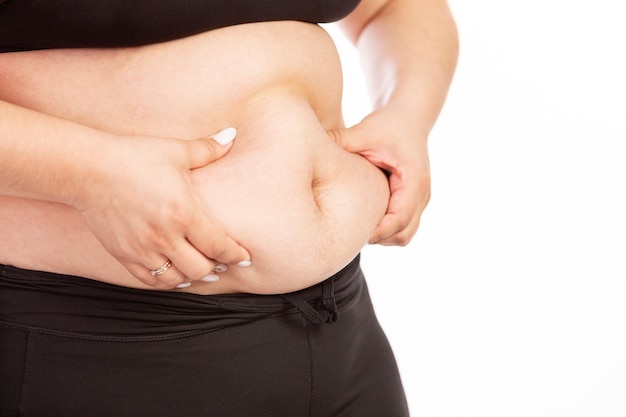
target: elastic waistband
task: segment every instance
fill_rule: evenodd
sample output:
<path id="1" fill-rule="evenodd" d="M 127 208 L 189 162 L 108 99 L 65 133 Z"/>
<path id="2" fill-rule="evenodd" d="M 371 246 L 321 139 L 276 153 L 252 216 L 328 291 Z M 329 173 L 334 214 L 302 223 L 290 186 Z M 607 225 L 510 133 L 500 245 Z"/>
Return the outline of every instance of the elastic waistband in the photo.
<path id="1" fill-rule="evenodd" d="M 209 295 L 143 290 L 117 286 L 80 277 L 37 271 L 31 271 L 0 264 L 0 322 L 47 330 L 79 333 L 145 335 L 176 332 L 203 331 L 231 326 L 278 315 L 301 314 L 314 324 L 336 320 L 337 309 L 350 303 L 363 290 L 364 282 L 358 256 L 341 271 L 319 284 L 293 293 L 276 295 L 235 294 Z"/>

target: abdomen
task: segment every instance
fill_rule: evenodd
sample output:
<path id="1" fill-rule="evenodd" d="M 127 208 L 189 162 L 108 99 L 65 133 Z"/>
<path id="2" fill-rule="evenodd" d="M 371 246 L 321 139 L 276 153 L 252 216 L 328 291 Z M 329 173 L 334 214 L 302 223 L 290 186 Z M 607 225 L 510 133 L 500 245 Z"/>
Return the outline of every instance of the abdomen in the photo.
<path id="1" fill-rule="evenodd" d="M 317 26 L 291 22 L 247 25 L 224 29 L 174 42 L 128 50 L 30 52 L 0 56 L 0 75 L 9 81 L 0 88 L 0 99 L 112 132 L 185 138 L 206 136 L 228 126 L 236 126 L 239 132 L 233 148 L 225 158 L 193 173 L 197 192 L 225 229 L 251 253 L 255 265 L 248 269 L 231 268 L 217 284 L 194 283 L 188 290 L 199 293 L 243 292 L 276 293 L 296 290 L 315 284 L 343 267 L 362 247 L 385 211 L 388 194 L 384 175 L 361 157 L 345 152 L 328 139 L 325 130 L 341 126 L 341 72 L 333 43 Z M 143 287 L 100 246 L 73 209 L 56 204 L 0 197 L 0 220 L 4 235 L 0 247 L 0 262 L 26 268 L 79 275 L 124 286 Z M 10 85 L 20 85 L 19 89 L 10 90 Z"/>

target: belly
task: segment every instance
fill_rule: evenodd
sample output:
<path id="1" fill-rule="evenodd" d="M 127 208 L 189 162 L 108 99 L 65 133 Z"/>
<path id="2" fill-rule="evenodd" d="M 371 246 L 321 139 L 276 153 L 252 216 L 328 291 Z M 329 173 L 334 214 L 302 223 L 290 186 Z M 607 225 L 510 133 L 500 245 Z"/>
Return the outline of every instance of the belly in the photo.
<path id="1" fill-rule="evenodd" d="M 388 191 L 384 175 L 361 157 L 343 151 L 328 139 L 325 130 L 341 126 L 341 73 L 334 45 L 321 28 L 292 21 L 235 26 L 164 44 L 131 49 L 47 51 L 0 55 L 0 77 L 6 81 L 0 88 L 0 99 L 115 133 L 191 138 L 205 136 L 228 126 L 237 126 L 238 136 L 228 156 L 193 173 L 194 185 L 202 201 L 229 233 L 252 253 L 254 267 L 246 269 L 231 268 L 218 283 L 196 283 L 186 290 L 202 294 L 233 292 L 276 293 L 296 290 L 315 284 L 343 267 L 360 250 L 386 209 Z M 142 288 L 140 284 L 97 243 L 76 211 L 69 207 L 46 202 L 0 197 L 0 227 L 4 233 L 0 246 L 0 262 L 20 267 L 78 275 L 119 285 Z"/>

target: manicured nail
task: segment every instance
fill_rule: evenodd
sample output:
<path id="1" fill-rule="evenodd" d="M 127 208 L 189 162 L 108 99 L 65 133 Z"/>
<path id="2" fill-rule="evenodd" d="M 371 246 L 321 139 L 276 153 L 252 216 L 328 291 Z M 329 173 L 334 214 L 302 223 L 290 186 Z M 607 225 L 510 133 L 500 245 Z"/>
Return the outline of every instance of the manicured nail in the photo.
<path id="1" fill-rule="evenodd" d="M 209 274 L 202 278 L 201 279 L 202 281 L 207 282 L 215 282 L 219 281 L 220 277 L 218 275 L 214 274 Z"/>
<path id="2" fill-rule="evenodd" d="M 217 264 L 214 269 L 214 272 L 220 273 L 222 272 L 226 272 L 228 268 L 225 264 Z"/>
<path id="3" fill-rule="evenodd" d="M 191 286 L 191 283 L 189 282 L 183 282 L 185 283 L 178 284 L 176 287 L 176 288 L 181 289 L 186 288 Z"/>
<path id="4" fill-rule="evenodd" d="M 237 132 L 235 128 L 233 127 L 229 127 L 212 136 L 213 139 L 223 146 L 224 146 L 232 142 L 236 136 Z"/>
<path id="5" fill-rule="evenodd" d="M 243 260 L 238 263 L 237 266 L 242 267 L 250 267 L 252 265 L 252 261 L 248 260 Z"/>

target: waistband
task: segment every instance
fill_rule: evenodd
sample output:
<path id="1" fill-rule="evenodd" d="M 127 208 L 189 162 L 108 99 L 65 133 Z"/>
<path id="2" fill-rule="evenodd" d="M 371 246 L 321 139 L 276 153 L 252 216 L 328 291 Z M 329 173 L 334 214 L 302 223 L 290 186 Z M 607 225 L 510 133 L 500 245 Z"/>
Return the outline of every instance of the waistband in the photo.
<path id="1" fill-rule="evenodd" d="M 0 322 L 47 331 L 74 332 L 84 334 L 146 335 L 176 332 L 193 332 L 233 326 L 274 316 L 298 315 L 314 324 L 329 323 L 337 320 L 337 311 L 358 297 L 365 285 L 359 262 L 359 255 L 342 270 L 320 283 L 308 288 L 287 294 L 273 295 L 238 294 L 204 295 L 146 290 L 123 287 L 79 277 L 39 271 L 27 270 L 0 264 Z"/>

